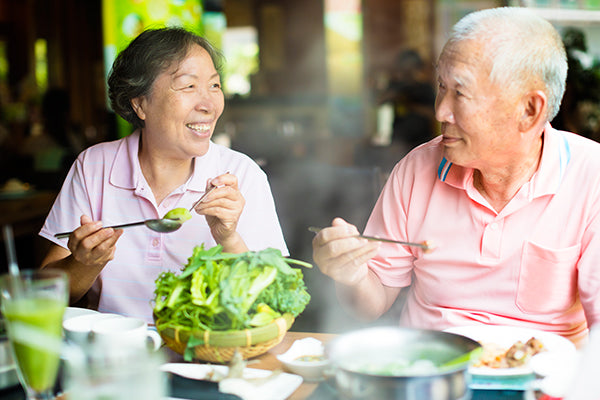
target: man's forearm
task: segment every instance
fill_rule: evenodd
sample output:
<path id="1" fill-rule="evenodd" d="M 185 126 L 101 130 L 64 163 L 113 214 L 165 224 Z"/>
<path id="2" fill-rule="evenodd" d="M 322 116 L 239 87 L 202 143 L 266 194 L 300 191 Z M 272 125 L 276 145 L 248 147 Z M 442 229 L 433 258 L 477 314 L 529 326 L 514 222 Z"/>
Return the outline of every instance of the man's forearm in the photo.
<path id="1" fill-rule="evenodd" d="M 370 321 L 377 319 L 386 312 L 389 307 L 386 293 L 383 285 L 375 273 L 369 270 L 367 275 L 356 285 L 350 286 L 344 285 L 336 282 L 336 288 L 337 296 L 343 308 L 353 315 L 363 320 Z"/>

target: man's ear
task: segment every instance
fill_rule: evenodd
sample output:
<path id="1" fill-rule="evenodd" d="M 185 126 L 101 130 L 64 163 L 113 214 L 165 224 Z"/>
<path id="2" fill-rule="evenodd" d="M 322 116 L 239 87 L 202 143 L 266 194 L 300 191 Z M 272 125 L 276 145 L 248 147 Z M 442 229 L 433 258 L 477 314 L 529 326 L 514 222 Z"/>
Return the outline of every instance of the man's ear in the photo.
<path id="1" fill-rule="evenodd" d="M 141 120 L 145 120 L 145 114 L 143 105 L 144 105 L 143 97 L 136 97 L 131 100 L 131 105 L 133 109 L 137 115 Z"/>
<path id="2" fill-rule="evenodd" d="M 545 93 L 540 90 L 535 90 L 527 93 L 522 100 L 522 111 L 521 118 L 519 122 L 519 127 L 520 131 L 525 132 L 540 124 L 542 125 L 546 122 L 547 108 L 547 98 Z"/>

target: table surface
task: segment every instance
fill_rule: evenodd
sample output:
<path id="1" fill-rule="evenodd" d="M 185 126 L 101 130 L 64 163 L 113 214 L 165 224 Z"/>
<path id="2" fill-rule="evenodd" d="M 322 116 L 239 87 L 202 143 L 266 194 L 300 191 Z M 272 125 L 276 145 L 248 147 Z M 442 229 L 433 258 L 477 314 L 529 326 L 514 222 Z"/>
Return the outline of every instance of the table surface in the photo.
<path id="1" fill-rule="evenodd" d="M 325 344 L 329 341 L 337 336 L 336 334 L 297 332 L 290 331 L 286 334 L 281 343 L 274 347 L 267 353 L 253 359 L 252 364 L 248 367 L 271 370 L 284 369 L 283 365 L 275 356 L 286 352 L 290 347 L 294 341 L 308 337 L 316 338 Z M 472 396 L 471 400 L 522 400 L 524 397 L 524 392 L 520 391 L 498 390 L 474 390 Z M 309 398 L 313 392 L 317 389 L 318 383 L 305 382 L 287 399 L 292 400 L 303 400 Z"/>
<path id="2" fill-rule="evenodd" d="M 266 353 L 258 357 L 251 359 L 248 367 L 261 369 L 272 370 L 283 369 L 283 364 L 275 357 L 287 351 L 294 341 L 308 337 L 312 337 L 318 339 L 324 344 L 337 336 L 334 334 L 318 333 L 296 332 L 291 331 L 286 334 L 281 342 Z M 474 390 L 472 400 L 522 400 L 525 394 L 521 391 Z M 309 398 L 317 388 L 319 384 L 317 383 L 306 382 L 301 384 L 296 391 L 287 399 L 292 400 L 304 400 Z M 23 400 L 25 397 L 20 387 L 14 387 L 6 390 L 0 391 L 0 398 L 8 400 Z"/>
<path id="3" fill-rule="evenodd" d="M 297 332 L 289 331 L 284 337 L 282 341 L 268 352 L 252 360 L 257 360 L 248 367 L 271 370 L 283 369 L 283 364 L 275 356 L 286 352 L 290 347 L 294 341 L 308 337 L 312 337 L 318 340 L 325 344 L 337 335 L 334 334 Z M 304 382 L 300 386 L 289 398 L 291 400 L 297 400 L 306 399 L 316 388 L 319 383 L 308 383 Z"/>

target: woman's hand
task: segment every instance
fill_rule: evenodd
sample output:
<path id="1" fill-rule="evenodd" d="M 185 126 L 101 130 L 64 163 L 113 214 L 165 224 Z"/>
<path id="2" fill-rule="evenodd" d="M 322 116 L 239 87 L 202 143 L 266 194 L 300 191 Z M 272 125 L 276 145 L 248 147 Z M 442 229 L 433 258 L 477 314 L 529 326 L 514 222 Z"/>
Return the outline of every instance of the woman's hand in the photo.
<path id="1" fill-rule="evenodd" d="M 313 246 L 313 259 L 323 273 L 338 282 L 344 285 L 351 286 L 358 284 L 367 276 L 368 272 L 367 261 L 376 255 L 379 248 L 379 243 L 358 238 L 359 233 L 356 227 L 340 218 L 335 218 L 331 226 L 320 231 L 315 237 L 312 242 Z"/>
<path id="2" fill-rule="evenodd" d="M 237 177 L 231 174 L 227 173 L 210 180 L 207 185 L 207 189 L 211 186 L 217 187 L 211 191 L 204 200 L 195 207 L 195 211 L 199 214 L 205 216 L 213 237 L 217 243 L 221 244 L 227 251 L 248 250 L 236 230 L 239 219 L 245 204 L 245 199 L 239 190 Z"/>
<path id="3" fill-rule="evenodd" d="M 69 238 L 67 245 L 73 256 L 76 261 L 84 265 L 104 267 L 109 261 L 113 259 L 116 249 L 116 242 L 123 233 L 123 229 L 103 228 L 101 221 L 94 221 L 89 217 L 84 215 L 80 217 L 81 226 L 72 232 Z"/>

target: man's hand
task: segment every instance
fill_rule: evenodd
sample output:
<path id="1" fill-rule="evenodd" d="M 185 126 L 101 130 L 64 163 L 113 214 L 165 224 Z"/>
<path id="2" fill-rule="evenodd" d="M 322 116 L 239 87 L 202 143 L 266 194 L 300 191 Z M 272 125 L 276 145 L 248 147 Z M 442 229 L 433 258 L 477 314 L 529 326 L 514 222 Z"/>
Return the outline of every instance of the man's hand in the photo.
<path id="1" fill-rule="evenodd" d="M 339 283 L 349 286 L 356 285 L 366 277 L 368 273 L 367 261 L 372 258 L 377 254 L 379 247 L 379 243 L 357 237 L 359 233 L 356 227 L 340 218 L 335 218 L 331 226 L 320 231 L 315 237 L 312 242 L 313 246 L 313 259 L 321 271 Z"/>

